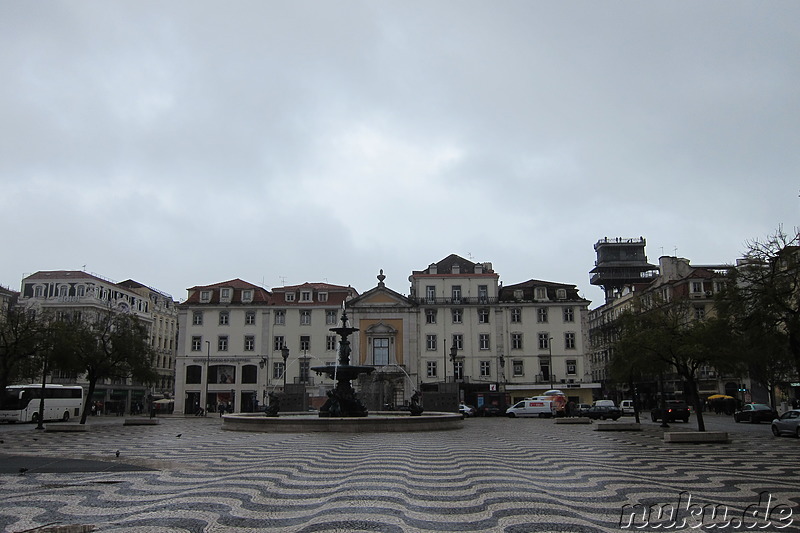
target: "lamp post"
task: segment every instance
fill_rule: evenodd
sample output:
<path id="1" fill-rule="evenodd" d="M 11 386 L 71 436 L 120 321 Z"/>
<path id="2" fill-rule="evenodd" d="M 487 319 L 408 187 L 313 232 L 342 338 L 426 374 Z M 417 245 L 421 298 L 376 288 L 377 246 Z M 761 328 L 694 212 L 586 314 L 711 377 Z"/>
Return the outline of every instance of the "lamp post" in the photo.
<path id="1" fill-rule="evenodd" d="M 457 378 L 456 363 L 458 355 L 457 352 L 457 347 L 454 341 L 453 343 L 450 350 L 450 358 L 453 364 L 454 372 L 454 382 L 455 382 Z"/>
<path id="2" fill-rule="evenodd" d="M 210 373 L 210 341 L 206 340 L 205 342 L 207 345 L 207 360 L 205 380 L 205 394 L 204 403 L 205 407 L 204 409 L 203 416 L 207 415 L 209 405 L 208 396 L 208 390 L 210 378 L 209 371 Z"/>
<path id="3" fill-rule="evenodd" d="M 548 374 L 549 374 L 550 389 L 553 389 L 553 370 L 552 349 L 552 345 L 553 337 L 548 337 L 549 363 L 549 370 Z"/>
<path id="4" fill-rule="evenodd" d="M 266 401 L 268 385 L 268 374 L 265 373 L 265 388 L 262 395 L 262 405 L 266 408 Z M 263 371 L 267 365 L 268 362 L 266 356 L 260 358 L 259 363 L 259 368 Z"/>
<path id="5" fill-rule="evenodd" d="M 284 364 L 283 371 L 283 384 L 284 394 L 286 391 L 286 380 L 287 366 L 287 362 L 289 355 L 289 349 L 284 344 L 281 348 L 281 353 L 283 360 Z"/>

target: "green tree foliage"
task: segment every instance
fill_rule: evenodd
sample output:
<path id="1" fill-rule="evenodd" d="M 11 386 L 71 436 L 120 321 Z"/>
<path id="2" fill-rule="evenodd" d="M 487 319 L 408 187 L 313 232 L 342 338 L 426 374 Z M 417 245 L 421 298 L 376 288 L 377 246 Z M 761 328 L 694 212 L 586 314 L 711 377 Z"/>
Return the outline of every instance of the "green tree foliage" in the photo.
<path id="1" fill-rule="evenodd" d="M 757 240 L 750 242 L 744 258 L 731 273 L 731 280 L 718 306 L 722 315 L 730 322 L 741 344 L 751 378 L 770 390 L 771 400 L 775 386 L 800 375 L 800 234 L 788 235 L 780 228 L 775 234 L 762 241 Z"/>
<path id="2" fill-rule="evenodd" d="M 674 371 L 683 381 L 688 400 L 695 408 L 699 431 L 705 431 L 702 408 L 698 390 L 698 376 L 700 369 L 707 366 L 723 370 L 731 369 L 736 363 L 735 353 L 731 349 L 731 338 L 728 327 L 724 320 L 712 317 L 701 320 L 693 320 L 689 305 L 684 301 L 659 304 L 646 309 L 636 306 L 622 314 L 616 322 L 616 340 L 613 345 L 611 368 L 619 380 L 635 381 L 647 375 L 652 376 L 665 372 Z"/>
<path id="3" fill-rule="evenodd" d="M 34 313 L 16 307 L 10 309 L 0 320 L 0 390 L 4 390 L 7 385 L 26 379 L 32 379 L 41 373 L 42 366 L 38 358 L 48 347 L 50 340 L 47 333 L 50 324 L 46 317 L 38 316 Z"/>
<path id="4" fill-rule="evenodd" d="M 98 381 L 105 379 L 125 379 L 129 378 L 148 384 L 157 378 L 153 365 L 154 354 L 149 344 L 146 326 L 133 314 L 116 313 L 109 311 L 100 313 L 95 320 L 81 320 L 70 322 L 70 327 L 61 330 L 54 365 L 59 368 L 84 373 L 88 383 L 87 399 L 92 399 Z M 81 424 L 86 423 L 90 401 L 86 400 L 81 418 Z"/>

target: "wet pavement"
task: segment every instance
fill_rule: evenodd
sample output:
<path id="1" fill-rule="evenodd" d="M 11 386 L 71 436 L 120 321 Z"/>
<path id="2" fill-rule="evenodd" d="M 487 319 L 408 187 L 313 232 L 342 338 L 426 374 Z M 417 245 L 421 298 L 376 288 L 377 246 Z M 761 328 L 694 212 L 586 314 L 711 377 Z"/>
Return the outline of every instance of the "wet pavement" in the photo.
<path id="1" fill-rule="evenodd" d="M 800 531 L 800 439 L 772 437 L 768 424 L 735 424 L 727 417 L 707 415 L 707 429 L 730 431 L 731 442 L 723 444 L 665 444 L 662 427 L 645 420 L 638 432 L 595 432 L 596 425 L 555 424 L 553 420 L 493 418 L 467 419 L 462 430 L 403 434 L 267 434 L 223 431 L 219 417 L 162 418 L 156 426 L 125 426 L 121 417 L 91 417 L 87 432 L 36 431 L 34 425 L 0 425 L 0 530 L 9 532 L 48 531 L 214 532 L 253 531 L 321 532 L 366 531 L 584 532 L 638 530 L 723 530 Z M 672 424 L 669 431 L 695 430 L 693 422 Z"/>

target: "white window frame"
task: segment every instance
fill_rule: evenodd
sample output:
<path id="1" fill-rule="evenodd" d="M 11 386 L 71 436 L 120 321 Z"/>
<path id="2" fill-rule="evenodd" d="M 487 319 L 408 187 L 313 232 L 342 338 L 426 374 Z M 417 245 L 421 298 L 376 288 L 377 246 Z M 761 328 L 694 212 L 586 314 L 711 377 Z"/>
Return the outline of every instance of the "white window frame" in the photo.
<path id="1" fill-rule="evenodd" d="M 479 350 L 490 350 L 491 348 L 490 337 L 490 333 L 479 333 Z"/>

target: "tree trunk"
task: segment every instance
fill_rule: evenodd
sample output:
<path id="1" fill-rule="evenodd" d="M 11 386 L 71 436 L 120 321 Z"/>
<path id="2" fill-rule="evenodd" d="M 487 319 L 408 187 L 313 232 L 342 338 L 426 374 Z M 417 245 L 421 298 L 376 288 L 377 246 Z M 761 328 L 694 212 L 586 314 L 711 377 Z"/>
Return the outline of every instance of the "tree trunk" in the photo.
<path id="1" fill-rule="evenodd" d="M 697 420 L 698 431 L 703 432 L 705 431 L 705 427 L 703 413 L 703 407 L 700 401 L 699 393 L 696 381 L 692 380 L 686 380 L 686 386 L 689 390 L 689 395 L 691 399 L 691 403 L 694 408 Z"/>
<path id="2" fill-rule="evenodd" d="M 89 377 L 89 384 L 86 396 L 84 403 L 83 410 L 81 417 L 80 424 L 85 424 L 86 422 L 94 392 L 96 388 L 97 377 Z"/>

